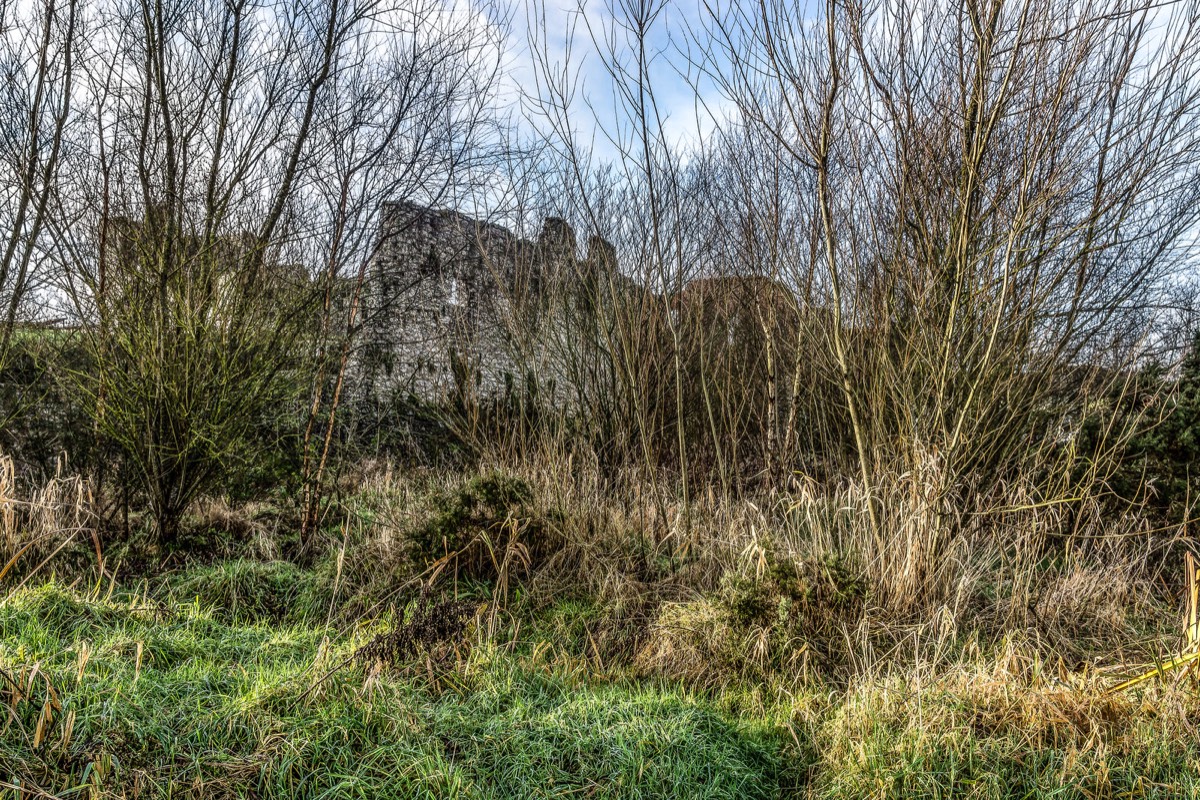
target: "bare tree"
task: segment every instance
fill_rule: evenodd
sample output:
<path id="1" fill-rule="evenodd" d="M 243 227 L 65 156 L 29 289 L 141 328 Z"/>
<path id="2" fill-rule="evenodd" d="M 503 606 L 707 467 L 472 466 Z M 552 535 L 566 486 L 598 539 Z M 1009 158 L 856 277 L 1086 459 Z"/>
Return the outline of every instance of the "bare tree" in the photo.
<path id="1" fill-rule="evenodd" d="M 598 112 L 598 106 L 577 96 L 579 62 L 557 60 L 545 23 L 545 9 L 536 5 L 533 20 L 537 85 L 526 101 L 564 164 L 562 172 L 576 206 L 570 210 L 590 231 L 612 242 L 624 282 L 599 288 L 590 334 L 614 377 L 606 383 L 627 399 L 609 405 L 627 409 L 622 427 L 635 442 L 645 471 L 652 475 L 662 463 L 664 443 L 670 440 L 686 508 L 692 494 L 686 427 L 678 423 L 684 416 L 683 372 L 686 355 L 677 313 L 672 313 L 667 297 L 678 294 L 691 276 L 698 273 L 697 233 L 704 223 L 686 199 L 683 155 L 670 142 L 658 98 L 656 77 L 667 63 L 652 41 L 661 28 L 667 4 L 659 2 L 606 2 L 598 13 L 578 7 L 575 18 L 586 24 L 586 40 L 610 89 L 615 118 Z M 592 117 L 605 148 L 616 155 L 604 166 L 577 129 L 574 119 L 581 112 Z M 570 57 L 574 46 L 573 35 L 565 50 Z"/>
<path id="2" fill-rule="evenodd" d="M 380 215 L 384 202 L 417 201 L 431 206 L 466 203 L 488 191 L 494 167 L 500 161 L 502 124 L 497 99 L 506 21 L 502 8 L 481 9 L 465 19 L 449 14 L 442 4 L 431 0 L 389 8 L 385 26 L 371 35 L 385 38 L 386 57 L 368 69 L 338 75 L 324 111 L 322 135 L 328 155 L 319 166 L 320 183 L 326 190 L 315 194 L 320 216 L 308 224 L 325 235 L 316 242 L 322 297 L 311 398 L 302 441 L 303 533 L 307 534 L 318 521 L 319 505 L 351 358 L 364 330 L 386 322 L 392 307 L 418 277 L 416 265 L 386 265 L 375 256 L 405 230 L 386 230 Z M 390 283 L 392 291 L 369 296 L 368 273 L 373 268 L 374 290 Z"/>
<path id="3" fill-rule="evenodd" d="M 576 11 L 614 100 L 615 119 L 588 90 L 575 36 L 557 47 L 543 14 L 532 17 L 538 80 L 530 105 L 556 157 L 567 214 L 614 242 L 621 272 L 653 298 L 633 314 L 612 296 L 597 305 L 612 325 L 565 325 L 560 353 L 577 363 L 611 364 L 612 386 L 641 386 L 625 428 L 644 442 L 640 452 L 648 471 L 663 463 L 663 443 L 673 441 L 685 500 L 708 475 L 729 491 L 748 475 L 766 475 L 771 486 L 793 471 L 856 483 L 868 499 L 863 510 L 878 541 L 887 540 L 888 495 L 899 481 L 928 499 L 930 553 L 957 529 L 956 498 L 977 487 L 999 487 L 1008 479 L 1046 474 L 1065 433 L 1163 340 L 1157 328 L 1174 303 L 1170 283 L 1195 257 L 1200 93 L 1200 12 L 1196 3 L 1117 0 L 1102 2 L 833 2 L 822 5 L 772 0 L 751 4 L 706 4 L 704 25 L 664 44 L 664 5 L 616 2 Z M 657 91 L 672 68 L 688 76 L 703 104 L 702 83 L 717 87 L 724 104 L 712 111 L 712 133 L 681 146 L 671 139 Z M 580 116 L 597 121 L 603 146 L 591 148 L 578 132 Z M 1079 493 L 1057 475 L 1042 488 L 1056 498 Z"/>
<path id="4" fill-rule="evenodd" d="M 57 201 L 64 161 L 69 158 L 70 136 L 78 115 L 76 91 L 78 78 L 81 34 L 84 25 L 80 4 L 72 0 L 63 2 L 47 1 L 18 6 L 0 4 L 0 71 L 4 76 L 0 95 L 0 163 L 0 327 L 0 371 L 6 366 L 16 324 L 30 315 L 30 301 L 49 278 L 44 265 L 51 260 L 44 250 L 48 221 Z"/>
<path id="5" fill-rule="evenodd" d="M 146 489 L 162 541 L 170 542 L 191 499 L 217 482 L 262 414 L 297 401 L 292 389 L 309 374 L 311 399 L 302 443 L 306 509 L 315 509 L 352 338 L 361 325 L 361 291 L 381 199 L 405 193 L 436 201 L 472 163 L 490 102 L 486 89 L 493 72 L 479 66 L 477 56 L 498 51 L 491 20 L 473 15 L 463 19 L 439 4 L 395 4 L 375 1 L 211 2 L 207 0 L 117 0 L 95 4 L 80 102 L 90 111 L 90 130 L 73 143 L 87 155 L 54 219 L 56 246 L 68 262 L 63 282 L 96 370 L 80 377 L 100 432 L 123 451 Z"/>

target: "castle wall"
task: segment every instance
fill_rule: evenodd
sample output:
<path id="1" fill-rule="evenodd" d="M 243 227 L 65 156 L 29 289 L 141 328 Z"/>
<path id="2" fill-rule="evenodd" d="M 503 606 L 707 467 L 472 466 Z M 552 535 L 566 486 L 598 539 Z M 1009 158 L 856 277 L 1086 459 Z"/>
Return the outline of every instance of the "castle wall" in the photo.
<path id="1" fill-rule="evenodd" d="M 549 298 L 559 293 L 576 272 L 574 231 L 563 220 L 548 219 L 537 242 L 522 239 L 501 226 L 480 222 L 454 211 L 429 209 L 409 203 L 389 203 L 383 209 L 378 252 L 371 269 L 364 300 L 365 337 L 361 360 L 365 381 L 375 393 L 409 392 L 424 401 L 437 402 L 459 391 L 476 398 L 498 397 L 509 387 L 522 387 L 527 373 L 542 366 L 536 352 L 542 326 L 549 320 Z"/>

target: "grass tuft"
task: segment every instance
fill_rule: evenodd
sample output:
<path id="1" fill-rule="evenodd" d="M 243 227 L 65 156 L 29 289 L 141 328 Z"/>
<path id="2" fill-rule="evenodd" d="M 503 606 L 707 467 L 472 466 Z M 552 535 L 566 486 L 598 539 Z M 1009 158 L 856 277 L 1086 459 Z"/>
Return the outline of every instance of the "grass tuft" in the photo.
<path id="1" fill-rule="evenodd" d="M 278 621 L 296 613 L 296 601 L 310 576 L 291 563 L 279 561 L 262 562 L 248 559 L 237 559 L 191 568 L 181 573 L 170 582 L 170 593 L 181 601 L 195 601 L 212 613 L 214 617 L 224 620 L 267 620 Z"/>

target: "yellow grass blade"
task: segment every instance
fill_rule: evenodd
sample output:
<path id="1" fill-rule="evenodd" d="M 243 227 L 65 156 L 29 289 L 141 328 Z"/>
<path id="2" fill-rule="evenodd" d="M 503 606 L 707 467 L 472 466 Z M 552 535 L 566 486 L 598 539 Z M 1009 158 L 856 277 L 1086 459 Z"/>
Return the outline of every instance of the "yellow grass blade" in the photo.
<path id="1" fill-rule="evenodd" d="M 1107 690 L 1107 694 L 1115 694 L 1126 690 L 1157 676 L 1163 676 L 1167 673 L 1181 667 L 1194 662 L 1200 659 L 1200 650 L 1175 657 L 1161 665 L 1157 666 L 1143 674 L 1127 680 Z"/>

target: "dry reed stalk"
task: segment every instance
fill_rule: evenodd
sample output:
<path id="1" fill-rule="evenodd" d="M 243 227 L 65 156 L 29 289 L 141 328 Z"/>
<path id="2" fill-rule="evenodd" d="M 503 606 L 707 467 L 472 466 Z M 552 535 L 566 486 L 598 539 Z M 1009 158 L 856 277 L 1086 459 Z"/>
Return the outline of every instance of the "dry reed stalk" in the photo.
<path id="1" fill-rule="evenodd" d="M 1185 554 L 1186 606 L 1183 618 L 1184 634 L 1184 644 L 1179 654 L 1164 662 L 1157 663 L 1150 669 L 1138 675 L 1121 682 L 1108 690 L 1108 695 L 1120 693 L 1146 682 L 1156 677 L 1164 677 L 1169 673 L 1182 668 L 1195 676 L 1200 659 L 1200 614 L 1198 614 L 1198 602 L 1200 602 L 1200 578 L 1197 574 L 1196 564 L 1191 552 Z"/>
<path id="2" fill-rule="evenodd" d="M 11 456 L 0 455 L 0 572 L 0 582 L 7 578 L 23 559 L 35 564 L 1 596 L 1 600 L 27 583 L 81 534 L 90 534 L 94 546 L 98 565 L 103 571 L 103 555 L 98 535 L 92 522 L 92 496 L 89 484 L 81 476 L 65 474 L 65 464 L 60 461 L 55 476 L 39 486 L 34 486 L 22 491 Z"/>

